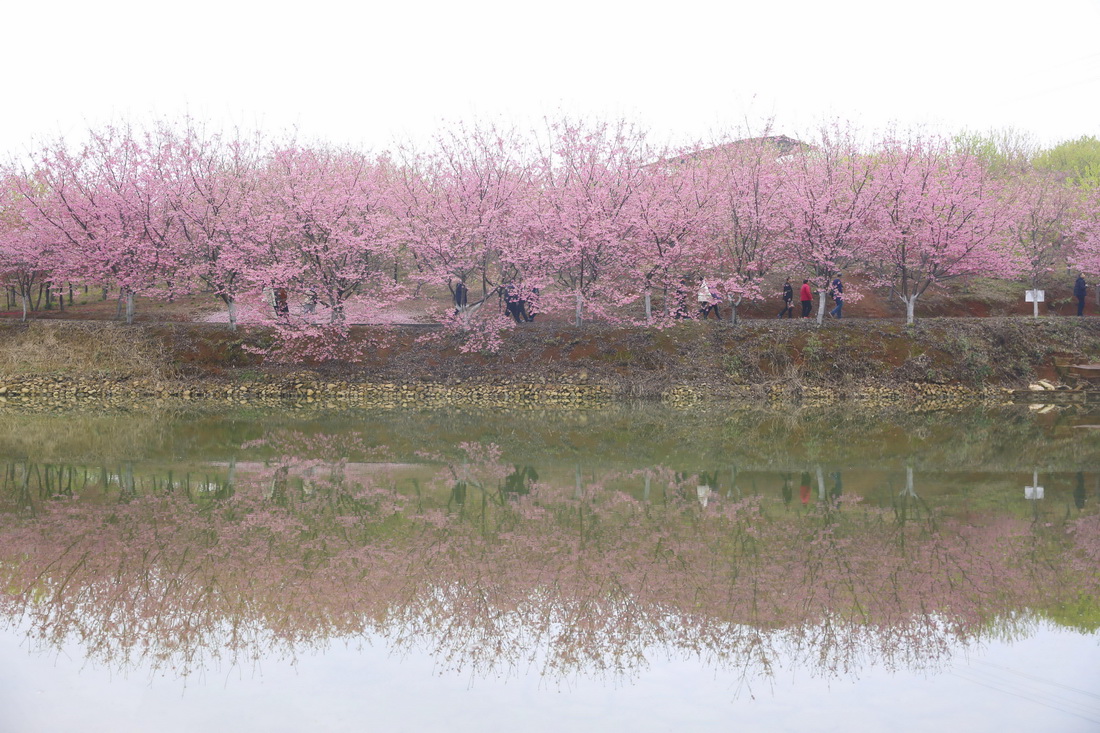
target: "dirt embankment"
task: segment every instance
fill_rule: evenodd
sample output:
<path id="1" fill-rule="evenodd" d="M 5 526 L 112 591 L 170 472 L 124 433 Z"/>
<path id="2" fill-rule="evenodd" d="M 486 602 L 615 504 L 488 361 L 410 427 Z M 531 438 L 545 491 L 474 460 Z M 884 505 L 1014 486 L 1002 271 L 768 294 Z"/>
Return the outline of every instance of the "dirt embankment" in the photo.
<path id="1" fill-rule="evenodd" d="M 1023 387 L 1039 379 L 1070 381 L 1059 365 L 1100 362 L 1100 318 L 928 318 L 909 328 L 897 322 L 866 320 L 828 321 L 820 328 L 808 322 L 763 320 L 736 325 L 713 322 L 686 322 L 665 329 L 527 324 L 508 333 L 499 353 L 462 353 L 458 338 L 431 328 L 354 327 L 346 349 L 352 356 L 339 360 L 294 359 L 271 349 L 271 332 L 261 329 L 228 330 L 225 326 L 197 323 L 122 325 L 101 322 L 8 324 L 0 326 L 0 386 L 9 394 L 26 389 L 36 392 L 35 380 L 77 383 L 69 392 L 137 392 L 145 394 L 224 394 L 232 385 L 253 384 L 262 393 L 314 396 L 310 389 L 360 394 L 366 384 L 415 387 L 403 404 L 471 385 L 482 391 L 467 394 L 470 401 L 492 386 L 507 400 L 509 393 L 533 398 L 563 385 L 582 386 L 591 399 L 669 399 L 679 394 L 762 399 L 829 393 L 843 397 L 878 391 L 950 394 Z M 517 391 L 526 384 L 531 393 Z"/>

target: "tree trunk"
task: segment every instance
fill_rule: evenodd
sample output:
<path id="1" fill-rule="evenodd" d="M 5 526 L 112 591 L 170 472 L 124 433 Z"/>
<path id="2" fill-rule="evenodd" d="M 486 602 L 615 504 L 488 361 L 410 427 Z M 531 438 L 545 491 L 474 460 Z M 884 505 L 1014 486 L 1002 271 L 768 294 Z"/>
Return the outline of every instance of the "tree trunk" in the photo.
<path id="1" fill-rule="evenodd" d="M 579 328 L 582 324 L 583 294 L 578 291 L 575 296 L 576 300 L 575 309 L 575 325 Z"/>
<path id="2" fill-rule="evenodd" d="M 134 317 L 134 294 L 132 290 L 127 289 L 125 298 L 126 306 L 126 322 L 128 325 L 132 325 Z"/>
<path id="3" fill-rule="evenodd" d="M 918 498 L 914 488 L 913 471 L 912 466 L 906 466 L 906 484 L 905 489 L 902 493 L 902 495 L 907 497 Z"/>
<path id="4" fill-rule="evenodd" d="M 29 298 L 26 290 L 23 290 L 21 295 L 22 305 L 22 321 L 26 323 L 28 310 L 29 302 Z"/>
<path id="5" fill-rule="evenodd" d="M 827 299 L 827 288 L 822 288 L 819 294 L 819 303 L 816 321 L 819 326 L 823 324 L 824 316 L 826 311 Z"/>
<path id="6" fill-rule="evenodd" d="M 652 316 L 651 293 L 650 289 L 647 287 L 644 296 L 646 325 L 652 325 Z"/>
<path id="7" fill-rule="evenodd" d="M 235 480 L 236 458 L 235 455 L 230 457 L 225 488 L 226 497 L 231 496 L 235 493 Z"/>
<path id="8" fill-rule="evenodd" d="M 133 464 L 129 461 L 124 468 L 119 468 L 119 479 L 120 491 L 122 495 L 128 498 L 134 497 L 136 493 L 136 485 L 133 472 Z"/>
<path id="9" fill-rule="evenodd" d="M 906 309 L 906 325 L 914 325 L 915 319 L 915 305 L 919 296 L 915 294 L 913 295 L 904 295 L 899 292 L 898 297 L 905 303 Z"/>
<path id="10" fill-rule="evenodd" d="M 228 297 L 226 300 L 230 328 L 233 332 L 237 330 L 237 305 L 234 299 Z"/>

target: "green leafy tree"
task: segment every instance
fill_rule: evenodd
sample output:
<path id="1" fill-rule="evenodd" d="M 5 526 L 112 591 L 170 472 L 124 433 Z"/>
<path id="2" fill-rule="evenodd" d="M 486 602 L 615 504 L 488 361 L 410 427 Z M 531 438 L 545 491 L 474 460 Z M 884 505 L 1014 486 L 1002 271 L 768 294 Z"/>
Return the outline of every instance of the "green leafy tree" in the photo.
<path id="1" fill-rule="evenodd" d="M 1038 154 L 1034 162 L 1036 167 L 1062 174 L 1067 183 L 1083 188 L 1092 189 L 1100 188 L 1100 140 L 1092 136 L 1083 136 L 1075 140 L 1066 141 Z"/>
<path id="2" fill-rule="evenodd" d="M 991 174 L 997 177 L 1007 177 L 1029 170 L 1038 150 L 1038 146 L 1031 134 L 1011 128 L 1007 128 L 983 133 L 964 131 L 957 134 L 951 139 L 955 153 L 977 158 Z"/>

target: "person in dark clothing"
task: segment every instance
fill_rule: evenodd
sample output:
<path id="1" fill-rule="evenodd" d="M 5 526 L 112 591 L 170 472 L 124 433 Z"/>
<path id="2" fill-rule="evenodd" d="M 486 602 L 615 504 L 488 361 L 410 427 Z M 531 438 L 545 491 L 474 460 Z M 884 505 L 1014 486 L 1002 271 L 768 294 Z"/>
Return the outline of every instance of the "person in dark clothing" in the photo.
<path id="1" fill-rule="evenodd" d="M 514 471 L 506 477 L 501 492 L 503 498 L 522 496 L 530 493 L 531 484 L 538 481 L 539 477 L 537 471 L 531 466 L 521 466 L 514 463 Z"/>
<path id="2" fill-rule="evenodd" d="M 834 317 L 838 319 L 842 318 L 843 296 L 843 289 L 842 276 L 839 272 L 831 285 L 830 292 L 835 302 L 835 307 L 830 312 L 830 316 Z"/>
<path id="3" fill-rule="evenodd" d="M 1087 291 L 1087 284 L 1083 277 L 1080 273 L 1075 281 L 1073 293 L 1078 301 L 1077 312 L 1077 316 L 1083 316 Z"/>
<path id="4" fill-rule="evenodd" d="M 785 315 L 789 318 L 793 318 L 793 290 L 789 276 L 785 281 L 782 294 L 783 303 L 783 307 L 777 316 L 781 319 Z"/>
<path id="5" fill-rule="evenodd" d="M 523 303 L 518 291 L 514 283 L 508 283 L 504 289 L 507 313 L 514 319 L 517 324 L 521 324 L 525 322 L 525 318 L 523 310 Z"/>
<path id="6" fill-rule="evenodd" d="M 783 483 L 781 493 L 784 504 L 789 506 L 793 498 L 792 481 L 793 475 L 789 472 L 785 472 L 780 475 L 782 475 Z"/>
<path id="7" fill-rule="evenodd" d="M 800 291 L 800 301 L 802 308 L 801 318 L 806 318 L 810 316 L 812 305 L 812 291 L 808 280 L 804 279 Z"/>
<path id="8" fill-rule="evenodd" d="M 303 314 L 314 314 L 319 300 L 317 292 L 315 289 L 311 288 L 306 292 L 306 300 L 302 307 Z"/>
<path id="9" fill-rule="evenodd" d="M 454 503 L 461 506 L 465 503 L 467 494 L 468 486 L 466 481 L 457 481 L 452 488 L 451 498 L 448 504 Z"/>
<path id="10" fill-rule="evenodd" d="M 464 282 L 460 280 L 454 285 L 454 303 L 456 311 L 459 311 L 465 308 L 468 304 L 468 289 Z"/>
<path id="11" fill-rule="evenodd" d="M 275 311 L 277 316 L 281 318 L 289 318 L 288 291 L 283 287 L 277 287 L 274 295 L 275 303 Z"/>

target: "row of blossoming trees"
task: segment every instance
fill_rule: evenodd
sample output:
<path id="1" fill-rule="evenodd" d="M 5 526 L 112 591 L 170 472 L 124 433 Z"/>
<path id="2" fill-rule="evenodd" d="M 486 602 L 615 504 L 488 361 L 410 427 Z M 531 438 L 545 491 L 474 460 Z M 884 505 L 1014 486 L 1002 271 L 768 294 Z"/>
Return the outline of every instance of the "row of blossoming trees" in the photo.
<path id="1" fill-rule="evenodd" d="M 134 295 L 165 297 L 205 290 L 224 301 L 235 326 L 238 304 L 257 301 L 265 289 L 309 305 L 310 319 L 287 307 L 282 326 L 342 329 L 353 302 L 359 318 L 392 304 L 421 286 L 468 285 L 474 304 L 509 284 L 512 296 L 536 301 L 539 311 L 571 310 L 577 323 L 589 317 L 660 323 L 675 313 L 676 295 L 694 300 L 694 284 L 701 275 L 735 308 L 744 299 L 775 297 L 764 278 L 780 274 L 811 279 L 819 290 L 818 321 L 823 317 L 828 284 L 839 272 L 864 274 L 863 282 L 893 288 L 913 322 L 915 303 L 929 287 L 958 276 L 1026 277 L 1035 283 L 1059 261 L 1087 273 L 1100 273 L 1100 195 L 1028 166 L 1027 161 L 995 169 L 977 152 L 950 140 L 914 133 L 861 143 L 843 126 L 826 127 L 811 146 L 775 136 L 717 139 L 686 154 L 659 148 L 632 124 L 561 119 L 530 135 L 492 125 L 452 127 L 425 150 L 402 148 L 384 155 L 250 136 L 209 133 L 194 125 L 92 131 L 83 145 L 51 144 L 5 170 L 0 229 L 0 273 L 27 306 L 33 288 L 74 282 L 119 288 L 132 319 Z M 505 327 L 498 308 L 450 318 L 454 327 L 491 330 Z"/>

